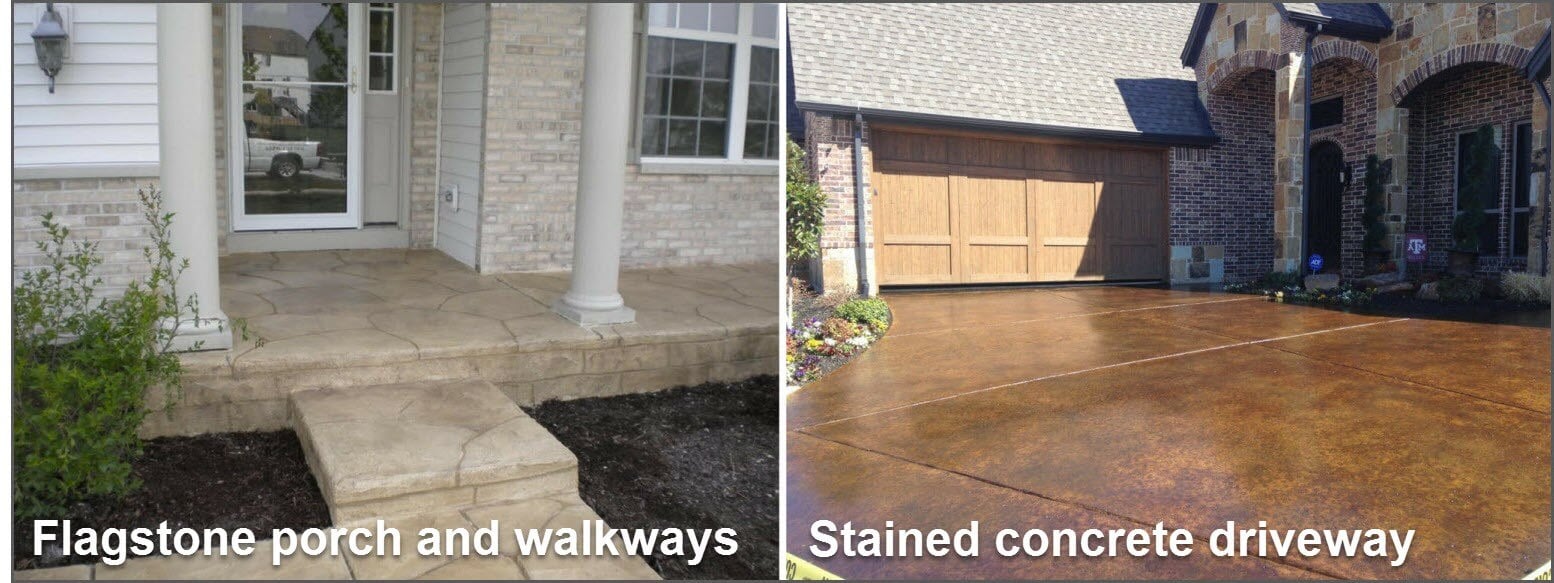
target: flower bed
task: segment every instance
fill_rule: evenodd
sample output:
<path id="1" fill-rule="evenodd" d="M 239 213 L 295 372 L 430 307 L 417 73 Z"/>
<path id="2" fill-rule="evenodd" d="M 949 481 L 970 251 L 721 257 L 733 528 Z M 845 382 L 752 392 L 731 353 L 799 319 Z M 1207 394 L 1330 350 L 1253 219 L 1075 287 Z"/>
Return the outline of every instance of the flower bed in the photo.
<path id="1" fill-rule="evenodd" d="M 890 312 L 884 301 L 878 298 L 857 298 L 841 295 L 817 296 L 808 292 L 804 284 L 796 280 L 790 287 L 790 322 L 785 334 L 786 348 L 786 369 L 790 385 L 799 385 L 810 382 L 839 367 L 849 359 L 861 353 L 884 335 L 889 326 Z"/>

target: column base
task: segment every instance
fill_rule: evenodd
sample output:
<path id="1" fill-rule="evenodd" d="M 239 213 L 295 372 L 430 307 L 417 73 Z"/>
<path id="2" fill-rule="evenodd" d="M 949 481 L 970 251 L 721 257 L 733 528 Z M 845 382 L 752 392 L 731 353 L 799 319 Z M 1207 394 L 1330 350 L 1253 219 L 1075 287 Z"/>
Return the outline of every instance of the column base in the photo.
<path id="1" fill-rule="evenodd" d="M 233 345 L 233 331 L 224 313 L 217 312 L 213 315 L 204 315 L 198 320 L 181 320 L 174 324 L 170 322 L 165 325 L 176 325 L 175 335 L 171 343 L 170 350 L 174 352 L 184 352 L 230 350 Z"/>
<path id="2" fill-rule="evenodd" d="M 570 305 L 563 298 L 555 301 L 552 306 L 553 311 L 569 320 L 582 326 L 592 326 L 631 323 L 635 321 L 635 310 L 625 306 L 603 310 L 593 310 L 580 308 Z"/>

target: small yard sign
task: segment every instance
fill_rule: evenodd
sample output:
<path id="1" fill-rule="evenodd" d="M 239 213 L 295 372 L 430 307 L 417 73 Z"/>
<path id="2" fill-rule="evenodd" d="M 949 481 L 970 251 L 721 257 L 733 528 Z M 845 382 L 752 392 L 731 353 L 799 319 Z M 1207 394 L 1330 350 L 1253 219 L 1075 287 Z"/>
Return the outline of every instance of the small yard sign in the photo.
<path id="1" fill-rule="evenodd" d="M 1426 261 L 1428 245 L 1424 234 L 1406 234 L 1404 246 L 1406 261 L 1410 263 L 1422 263 Z"/>

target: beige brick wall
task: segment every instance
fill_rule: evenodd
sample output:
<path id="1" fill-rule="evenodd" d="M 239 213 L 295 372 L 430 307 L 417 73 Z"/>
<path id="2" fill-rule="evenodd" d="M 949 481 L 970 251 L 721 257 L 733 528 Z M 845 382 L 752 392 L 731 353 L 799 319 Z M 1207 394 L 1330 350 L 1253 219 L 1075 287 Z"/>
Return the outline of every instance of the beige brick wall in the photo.
<path id="1" fill-rule="evenodd" d="M 578 169 L 586 4 L 492 4 L 490 17 L 485 164 L 479 250 L 481 271 L 490 273 L 563 269 L 569 267 Z M 644 174 L 634 165 L 628 167 L 622 261 L 626 268 L 777 260 L 778 176 L 739 176 L 688 174 Z"/>
<path id="2" fill-rule="evenodd" d="M 48 237 L 41 224 L 42 215 L 52 212 L 60 223 L 70 228 L 72 241 L 97 241 L 104 262 L 97 274 L 103 278 L 102 291 L 111 293 L 146 275 L 150 271 L 142 252 L 149 243 L 148 226 L 141 214 L 137 190 L 155 181 L 151 178 L 105 178 L 101 179 L 65 179 L 19 180 L 13 182 L 13 282 L 18 281 L 23 270 L 44 264 L 36 243 Z"/>
<path id="3" fill-rule="evenodd" d="M 436 167 L 439 99 L 438 91 L 442 20 L 441 6 L 433 3 L 402 4 L 400 9 L 412 19 L 414 37 L 411 45 L 412 73 L 411 77 L 410 140 L 409 228 L 412 248 L 430 248 L 432 244 L 432 226 L 437 185 Z"/>

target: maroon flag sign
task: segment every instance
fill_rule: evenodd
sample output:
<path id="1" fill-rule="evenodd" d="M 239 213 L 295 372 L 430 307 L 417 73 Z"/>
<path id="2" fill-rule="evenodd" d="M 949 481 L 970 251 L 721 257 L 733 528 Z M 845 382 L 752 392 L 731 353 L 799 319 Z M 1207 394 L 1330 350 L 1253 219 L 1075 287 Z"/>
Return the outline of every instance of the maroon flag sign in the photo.
<path id="1" fill-rule="evenodd" d="M 1428 244 L 1425 236 L 1421 234 L 1406 234 L 1404 246 L 1406 261 L 1412 263 L 1422 263 L 1426 261 Z"/>

